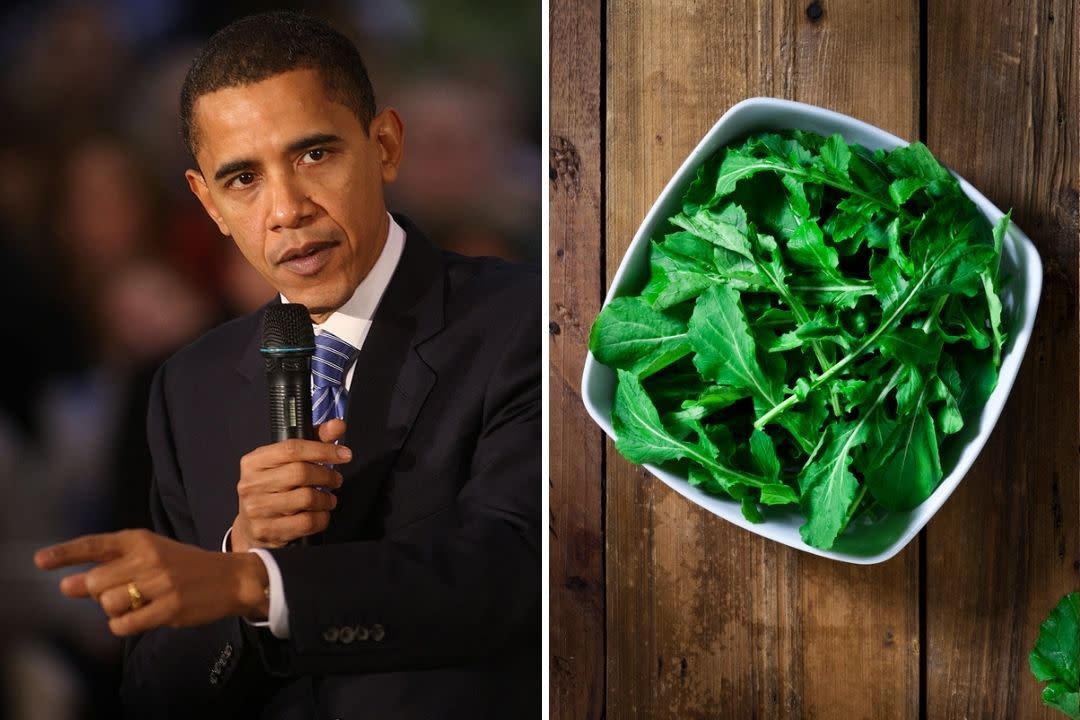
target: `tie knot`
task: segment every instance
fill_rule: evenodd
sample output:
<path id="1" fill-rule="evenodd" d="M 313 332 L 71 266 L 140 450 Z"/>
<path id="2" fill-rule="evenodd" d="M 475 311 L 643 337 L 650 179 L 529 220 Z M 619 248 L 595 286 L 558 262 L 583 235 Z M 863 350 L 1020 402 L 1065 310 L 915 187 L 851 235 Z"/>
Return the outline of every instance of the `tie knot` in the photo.
<path id="1" fill-rule="evenodd" d="M 342 386 L 347 369 L 354 359 L 358 351 L 353 346 L 328 332 L 323 332 L 315 336 L 316 350 L 312 360 L 312 368 L 313 384 L 317 387 L 338 387 Z"/>

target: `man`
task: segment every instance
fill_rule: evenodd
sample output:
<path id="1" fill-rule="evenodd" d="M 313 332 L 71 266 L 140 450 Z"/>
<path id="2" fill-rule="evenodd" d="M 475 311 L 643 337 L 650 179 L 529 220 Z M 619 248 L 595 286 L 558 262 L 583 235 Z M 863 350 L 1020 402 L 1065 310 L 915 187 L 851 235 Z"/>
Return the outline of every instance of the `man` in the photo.
<path id="1" fill-rule="evenodd" d="M 192 65 L 180 99 L 184 133 L 197 166 L 185 176 L 211 218 L 286 301 L 307 306 L 320 344 L 339 356 L 313 379 L 317 420 L 319 440 L 268 443 L 267 384 L 259 349 L 261 311 L 215 329 L 165 363 L 153 382 L 147 428 L 154 466 L 151 508 L 157 533 L 130 531 L 81 538 L 39 551 L 34 560 L 45 569 L 93 562 L 95 566 L 61 581 L 64 594 L 99 601 L 114 633 L 130 637 L 122 693 L 134 716 L 143 717 L 380 718 L 537 717 L 540 705 L 540 295 L 537 275 L 502 262 L 436 252 L 406 219 L 387 214 L 382 186 L 396 178 L 403 151 L 403 124 L 392 108 L 376 112 L 371 87 L 355 46 L 328 26 L 304 15 L 278 12 L 244 18 L 217 33 Z"/>

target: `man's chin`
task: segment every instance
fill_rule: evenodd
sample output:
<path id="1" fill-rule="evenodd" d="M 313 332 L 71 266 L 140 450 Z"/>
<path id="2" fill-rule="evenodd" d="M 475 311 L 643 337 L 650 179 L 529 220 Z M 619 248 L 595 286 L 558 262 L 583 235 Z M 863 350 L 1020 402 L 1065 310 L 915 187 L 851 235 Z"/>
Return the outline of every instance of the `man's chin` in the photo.
<path id="1" fill-rule="evenodd" d="M 289 303 L 305 305 L 314 322 L 321 323 L 335 310 L 344 304 L 344 300 L 339 301 L 322 295 L 311 295 L 301 291 L 290 293 L 284 290 L 283 294 Z"/>

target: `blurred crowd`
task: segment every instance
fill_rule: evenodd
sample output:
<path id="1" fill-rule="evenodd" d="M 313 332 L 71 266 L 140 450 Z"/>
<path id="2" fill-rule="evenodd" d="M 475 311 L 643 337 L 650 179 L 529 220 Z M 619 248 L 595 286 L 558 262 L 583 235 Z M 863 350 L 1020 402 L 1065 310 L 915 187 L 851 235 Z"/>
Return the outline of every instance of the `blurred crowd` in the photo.
<path id="1" fill-rule="evenodd" d="M 406 124 L 405 163 L 387 202 L 416 222 L 435 241 L 454 251 L 538 262 L 540 254 L 540 3 L 490 0 L 349 0 L 284 4 L 123 0 L 8 2 L 0 13 L 0 212 L 6 224 L 0 243 L 5 261 L 0 279 L 0 331 L 9 350 L 0 406 L 0 609 L 0 716 L 19 720 L 116 717 L 121 648 L 96 605 L 60 597 L 56 576 L 37 572 L 30 561 L 35 548 L 77 534 L 148 525 L 146 501 L 150 471 L 144 426 L 149 379 L 164 358 L 214 325 L 259 307 L 274 293 L 217 231 L 187 188 L 182 172 L 191 165 L 179 135 L 177 108 L 180 83 L 197 49 L 213 31 L 237 16 L 274 7 L 305 8 L 331 20 L 357 40 L 375 87 L 377 105 L 398 107 Z"/>

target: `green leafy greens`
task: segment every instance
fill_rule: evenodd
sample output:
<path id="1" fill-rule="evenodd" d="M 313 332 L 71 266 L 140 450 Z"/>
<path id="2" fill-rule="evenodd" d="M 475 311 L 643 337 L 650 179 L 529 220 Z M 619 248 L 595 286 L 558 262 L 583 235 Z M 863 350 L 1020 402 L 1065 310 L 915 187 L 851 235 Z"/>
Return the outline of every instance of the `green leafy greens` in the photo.
<path id="1" fill-rule="evenodd" d="M 854 518 L 913 508 L 926 499 L 943 479 L 941 444 L 964 426 L 965 409 L 980 407 L 995 385 L 1005 340 L 998 268 L 1008 215 L 994 229 L 929 150 L 919 142 L 887 153 L 797 130 L 758 134 L 718 152 L 701 166 L 664 232 L 651 239 L 649 280 L 638 295 L 616 298 L 604 308 L 591 329 L 590 349 L 599 361 L 619 370 L 613 417 L 617 449 L 631 461 L 678 467 L 693 485 L 740 501 L 745 518 L 760 523 L 762 505 L 797 505 L 806 518 L 801 537 L 811 546 L 828 549 Z"/>
<path id="2" fill-rule="evenodd" d="M 1080 592 L 1071 592 L 1063 598 L 1040 626 L 1040 633 L 1035 646 L 1029 657 L 1029 665 L 1037 681 L 1047 682 L 1042 695 L 1044 704 L 1060 710 L 1073 720 L 1080 720 Z"/>

